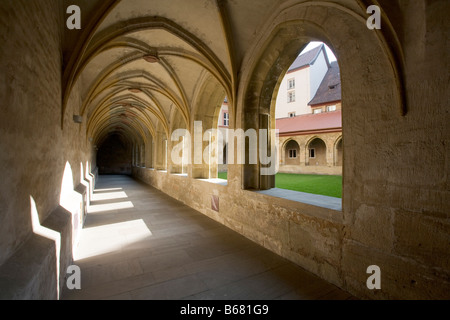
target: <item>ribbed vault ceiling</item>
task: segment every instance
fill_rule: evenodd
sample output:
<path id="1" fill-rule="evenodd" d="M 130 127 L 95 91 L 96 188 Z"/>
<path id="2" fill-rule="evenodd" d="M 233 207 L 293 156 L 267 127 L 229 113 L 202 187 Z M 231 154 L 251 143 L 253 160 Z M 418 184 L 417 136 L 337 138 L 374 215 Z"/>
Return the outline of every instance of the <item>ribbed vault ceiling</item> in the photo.
<path id="1" fill-rule="evenodd" d="M 242 66 L 245 58 L 262 52 L 252 52 L 253 48 L 258 47 L 265 30 L 271 30 L 271 22 L 275 16 L 282 23 L 282 16 L 289 20 L 288 16 L 295 8 L 299 9 L 295 18 L 300 22 L 306 15 L 311 22 L 308 27 L 320 29 L 322 23 L 331 17 L 344 16 L 365 27 L 366 9 L 373 0 L 346 0 L 334 1 L 296 0 L 76 0 L 76 4 L 81 8 L 82 20 L 82 31 L 65 30 L 63 36 L 63 96 L 62 125 L 66 116 L 67 105 L 71 98 L 80 96 L 82 102 L 78 112 L 87 124 L 87 136 L 97 143 L 112 133 L 119 132 L 138 142 L 144 142 L 147 138 L 164 135 L 168 138 L 172 130 L 183 127 L 191 129 L 195 120 L 209 121 L 210 127 L 224 96 L 228 97 L 231 115 L 236 116 L 234 108 L 240 79 L 246 71 Z M 389 20 L 385 18 L 383 29 L 375 34 L 391 62 L 394 72 L 401 72 L 403 59 L 398 39 Z M 305 30 L 306 24 L 287 34 L 275 35 L 283 38 L 298 38 Z M 396 2 L 385 0 L 377 0 L 385 6 L 395 6 Z M 64 0 L 63 7 L 68 7 L 74 1 Z M 402 82 L 398 81 L 397 86 L 401 92 Z M 263 81 L 256 75 L 253 81 Z M 271 83 L 278 79 L 267 79 Z"/>
<path id="2" fill-rule="evenodd" d="M 174 122 L 188 129 L 196 113 L 204 114 L 206 110 L 193 106 L 200 101 L 207 101 L 202 95 L 210 95 L 212 87 L 228 96 L 231 102 L 235 95 L 236 67 L 241 61 L 248 44 L 276 1 L 262 0 L 251 6 L 245 1 L 191 0 L 133 0 L 103 1 L 86 0 L 77 2 L 81 9 L 84 23 L 83 30 L 74 36 L 73 31 L 65 35 L 64 105 L 64 109 L 75 86 L 80 91 L 82 103 L 79 112 L 87 122 L 87 134 L 97 145 L 113 132 L 125 135 L 136 141 L 144 141 L 149 135 L 154 137 L 158 132 L 169 135 Z M 239 24 L 239 30 L 235 30 L 231 24 Z M 210 113 L 214 115 L 214 105 Z"/>

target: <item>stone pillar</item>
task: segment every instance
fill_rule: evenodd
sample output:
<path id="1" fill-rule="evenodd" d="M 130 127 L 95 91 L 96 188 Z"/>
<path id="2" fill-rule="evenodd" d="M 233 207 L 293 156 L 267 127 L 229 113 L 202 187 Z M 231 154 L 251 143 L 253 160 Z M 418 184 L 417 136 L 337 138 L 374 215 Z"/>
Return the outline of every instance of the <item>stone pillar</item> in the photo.
<path id="1" fill-rule="evenodd" d="M 305 160 L 304 164 L 306 165 L 304 166 L 309 166 L 309 148 L 310 148 L 308 143 L 307 141 L 304 148 L 300 148 L 303 150 L 303 156 Z"/>
<path id="2" fill-rule="evenodd" d="M 138 162 L 139 156 L 138 146 L 135 144 L 133 144 L 133 166 L 138 166 Z"/>
<path id="3" fill-rule="evenodd" d="M 183 173 L 187 173 L 187 164 L 189 160 L 188 156 L 190 140 L 188 135 L 180 136 L 178 141 L 169 141 L 168 148 L 168 162 L 170 169 L 169 173 L 176 173 L 178 174 Z M 174 156 L 172 160 L 172 152 Z"/>
<path id="4" fill-rule="evenodd" d="M 145 147 L 146 152 L 145 153 L 145 164 L 144 164 L 146 168 L 153 168 L 153 137 L 150 136 L 147 141 Z"/>
<path id="5" fill-rule="evenodd" d="M 260 114 L 259 117 L 258 141 L 258 145 L 256 146 L 258 155 L 257 160 L 259 164 L 259 169 L 260 173 L 259 178 L 259 190 L 267 190 L 275 187 L 275 178 L 276 164 L 277 158 L 272 154 L 276 152 L 274 138 L 270 130 L 270 114 Z M 260 149 L 264 147 L 264 150 Z"/>
<path id="6" fill-rule="evenodd" d="M 155 142 L 155 169 L 160 170 L 167 170 L 166 153 L 167 140 L 166 137 L 165 133 L 161 132 L 157 132 L 157 138 Z"/>
<path id="7" fill-rule="evenodd" d="M 334 159 L 335 148 L 334 141 L 329 138 L 325 140 L 326 146 L 326 162 L 328 167 L 333 167 L 335 162 Z"/>
<path id="8" fill-rule="evenodd" d="M 278 151 L 278 157 L 280 166 L 284 165 L 286 160 L 286 138 L 280 138 L 280 147 Z"/>
<path id="9" fill-rule="evenodd" d="M 153 139 L 152 140 L 152 166 L 155 170 L 157 167 L 157 136 Z"/>
<path id="10" fill-rule="evenodd" d="M 140 167 L 144 167 L 144 169 L 146 165 L 145 163 L 146 151 L 145 144 L 142 144 L 140 149 L 141 151 L 140 163 Z"/>
<path id="11" fill-rule="evenodd" d="M 217 165 L 213 162 L 216 156 L 217 158 L 217 152 L 214 143 L 210 146 L 211 141 L 212 142 L 216 141 L 211 131 L 207 131 L 212 127 L 205 127 L 205 123 L 207 125 L 213 121 L 195 121 L 193 127 L 191 138 L 191 151 L 190 149 L 191 159 L 190 164 L 188 167 L 188 173 L 191 178 L 196 179 L 205 179 L 217 177 Z"/>
<path id="12" fill-rule="evenodd" d="M 244 145 L 244 161 L 243 168 L 242 185 L 244 189 L 250 189 L 259 190 L 259 181 L 260 171 L 259 164 L 249 164 L 250 155 L 254 150 L 250 150 L 250 146 L 246 143 L 245 144 L 245 137 L 242 142 Z M 259 108 L 249 108 L 245 113 L 244 122 L 242 130 L 257 130 L 259 126 Z M 243 148 L 237 143 L 232 143 L 230 140 L 229 145 L 230 146 L 234 145 L 234 153 L 240 154 L 238 149 Z M 256 146 L 256 152 L 258 151 Z"/>

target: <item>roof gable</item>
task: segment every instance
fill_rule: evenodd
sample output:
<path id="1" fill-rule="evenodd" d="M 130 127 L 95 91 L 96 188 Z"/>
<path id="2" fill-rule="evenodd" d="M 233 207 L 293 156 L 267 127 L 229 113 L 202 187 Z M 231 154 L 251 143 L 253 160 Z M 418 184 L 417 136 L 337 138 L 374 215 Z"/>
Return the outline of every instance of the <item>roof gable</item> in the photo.
<path id="1" fill-rule="evenodd" d="M 341 100 L 341 86 L 340 71 L 338 63 L 335 61 L 330 64 L 330 67 L 312 100 L 307 104 L 311 106 L 324 104 L 328 102 L 333 102 Z"/>
<path id="2" fill-rule="evenodd" d="M 293 62 L 288 71 L 289 72 L 314 64 L 314 63 L 318 57 L 321 51 L 325 49 L 323 44 L 319 46 L 297 57 L 295 61 Z"/>

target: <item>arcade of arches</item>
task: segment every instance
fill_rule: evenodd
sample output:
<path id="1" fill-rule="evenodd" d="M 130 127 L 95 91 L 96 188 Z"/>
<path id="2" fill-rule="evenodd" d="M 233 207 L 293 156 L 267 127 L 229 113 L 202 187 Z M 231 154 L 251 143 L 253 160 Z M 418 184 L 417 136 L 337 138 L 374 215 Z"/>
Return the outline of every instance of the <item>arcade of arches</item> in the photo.
<path id="1" fill-rule="evenodd" d="M 281 137 L 279 143 L 281 147 L 280 150 L 280 172 L 289 173 L 304 173 L 309 174 L 313 173 L 322 174 L 331 174 L 340 175 L 342 172 L 343 152 L 342 145 L 343 138 L 341 133 L 327 133 L 320 136 L 315 135 L 311 135 L 288 137 Z"/>
<path id="2" fill-rule="evenodd" d="M 99 173 L 128 173 L 361 299 L 448 299 L 450 290 L 449 187 L 450 140 L 448 134 L 448 39 L 450 3 L 446 0 L 424 1 L 363 0 L 321 1 L 299 0 L 106 0 L 5 0 L 0 2 L 0 94 L 2 101 L 0 123 L 0 161 L 2 172 L 0 199 L 0 297 L 5 298 L 55 298 L 64 278 Z M 343 109 L 342 140 L 337 136 L 325 141 L 318 139 L 287 142 L 299 153 L 301 161 L 307 161 L 307 149 L 315 149 L 315 162 L 343 165 L 342 212 L 256 193 L 274 187 L 274 176 L 260 174 L 266 163 L 228 164 L 228 183 L 224 185 L 203 181 L 217 176 L 217 170 L 210 163 L 189 161 L 195 157 L 194 144 L 183 143 L 181 163 L 172 162 L 171 153 L 186 137 L 173 142 L 170 137 L 178 129 L 204 134 L 216 124 L 224 97 L 228 97 L 230 129 L 274 129 L 274 102 L 282 77 L 301 50 L 312 40 L 324 41 L 335 52 L 340 65 Z M 66 8 L 74 3 L 81 8 L 82 30 L 68 30 Z M 368 30 L 366 8 L 373 4 L 381 7 L 381 30 Z M 366 269 L 372 265 L 381 267 L 381 290 L 368 290 Z M 45 242 L 45 230 L 53 237 L 57 250 Z M 212 195 L 221 204 L 217 212 L 211 205 Z M 208 139 L 199 139 L 202 150 L 209 145 Z M 209 158 L 217 157 L 217 150 L 210 150 Z M 246 146 L 247 159 L 251 150 Z"/>

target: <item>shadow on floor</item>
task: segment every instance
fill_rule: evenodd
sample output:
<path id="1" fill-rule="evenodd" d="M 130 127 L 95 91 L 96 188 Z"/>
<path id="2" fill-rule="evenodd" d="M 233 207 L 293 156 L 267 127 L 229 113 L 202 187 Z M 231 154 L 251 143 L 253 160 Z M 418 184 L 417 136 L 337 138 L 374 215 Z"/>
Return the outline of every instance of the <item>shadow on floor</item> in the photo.
<path id="1" fill-rule="evenodd" d="M 318 299 L 337 300 L 354 299 L 351 295 L 249 240 L 230 229 L 173 199 L 159 191 L 127 176 L 100 176 L 76 252 L 74 264 L 81 268 L 81 290 L 63 290 L 62 299 L 87 299 L 176 300 L 182 299 L 203 300 L 252 300 L 299 299 L 314 300 Z"/>

